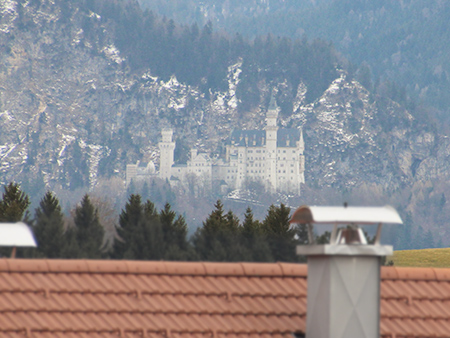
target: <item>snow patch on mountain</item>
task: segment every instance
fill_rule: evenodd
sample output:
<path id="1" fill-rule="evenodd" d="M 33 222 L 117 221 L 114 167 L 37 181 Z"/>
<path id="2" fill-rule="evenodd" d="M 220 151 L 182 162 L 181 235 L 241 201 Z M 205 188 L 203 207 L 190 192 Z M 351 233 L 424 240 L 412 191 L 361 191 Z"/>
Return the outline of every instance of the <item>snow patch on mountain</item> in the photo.
<path id="1" fill-rule="evenodd" d="M 228 101 L 227 103 L 230 108 L 235 109 L 237 108 L 238 102 L 237 98 L 236 97 L 236 90 L 238 85 L 240 81 L 239 76 L 240 75 L 242 71 L 241 66 L 242 68 L 242 59 L 241 59 L 236 63 L 228 67 L 228 72 L 227 76 L 228 84 L 228 91 L 227 95 L 228 97 Z"/>
<path id="2" fill-rule="evenodd" d="M 88 144 L 89 154 L 89 185 L 91 189 L 96 185 L 98 176 L 98 166 L 99 162 L 101 159 L 104 147 L 100 145 L 90 144 L 89 146 Z"/>
<path id="3" fill-rule="evenodd" d="M 3 144 L 5 145 L 0 145 L 0 172 L 4 172 L 10 169 L 10 164 L 6 159 L 14 150 L 16 148 L 17 144 Z"/>
<path id="4" fill-rule="evenodd" d="M 110 44 L 110 45 L 103 47 L 101 51 L 102 51 L 107 58 L 114 62 L 118 64 L 120 64 L 125 61 L 125 58 L 121 57 L 120 55 L 120 51 L 116 48 L 114 44 Z"/>

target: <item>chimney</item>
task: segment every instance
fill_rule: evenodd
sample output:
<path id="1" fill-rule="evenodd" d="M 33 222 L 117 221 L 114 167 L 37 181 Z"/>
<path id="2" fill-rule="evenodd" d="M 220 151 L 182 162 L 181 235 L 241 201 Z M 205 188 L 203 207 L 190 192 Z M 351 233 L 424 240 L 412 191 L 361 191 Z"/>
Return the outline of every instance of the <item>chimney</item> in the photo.
<path id="1" fill-rule="evenodd" d="M 12 247 L 11 258 L 15 258 L 16 251 L 16 247 L 37 247 L 33 234 L 31 230 L 25 223 L 21 222 L 15 223 L 0 223 L 0 247 Z"/>
<path id="2" fill-rule="evenodd" d="M 308 228 L 309 245 L 297 246 L 297 254 L 308 256 L 308 284 L 307 305 L 306 338 L 380 338 L 380 268 L 382 256 L 392 255 L 393 251 L 392 245 L 380 245 L 380 236 L 383 223 L 401 224 L 402 220 L 392 207 L 344 207 L 316 207 L 301 206 L 292 214 L 291 223 L 307 224 Z M 314 243 L 313 224 L 330 224 L 334 225 L 329 244 L 318 245 Z M 363 232 L 358 224 L 379 224 L 374 244 L 368 244 Z M 345 226 L 338 230 L 338 225 Z"/>

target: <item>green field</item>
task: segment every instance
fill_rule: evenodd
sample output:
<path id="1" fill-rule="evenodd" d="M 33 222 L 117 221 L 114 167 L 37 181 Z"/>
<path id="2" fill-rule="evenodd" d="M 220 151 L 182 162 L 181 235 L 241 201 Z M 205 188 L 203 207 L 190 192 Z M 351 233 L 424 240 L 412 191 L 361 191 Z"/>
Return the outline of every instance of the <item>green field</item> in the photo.
<path id="1" fill-rule="evenodd" d="M 425 267 L 450 268 L 450 248 L 442 248 L 438 249 L 432 249 L 410 250 L 394 251 L 394 256 L 387 257 L 387 261 L 391 260 L 394 262 L 394 266 L 415 267 Z"/>

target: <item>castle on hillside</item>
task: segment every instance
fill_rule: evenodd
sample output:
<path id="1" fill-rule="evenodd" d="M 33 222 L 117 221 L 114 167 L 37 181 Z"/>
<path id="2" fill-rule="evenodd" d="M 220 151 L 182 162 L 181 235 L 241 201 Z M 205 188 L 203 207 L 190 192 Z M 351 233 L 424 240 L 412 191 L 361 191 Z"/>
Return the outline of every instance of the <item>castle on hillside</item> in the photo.
<path id="1" fill-rule="evenodd" d="M 191 149 L 190 158 L 186 164 L 174 164 L 174 152 L 173 129 L 162 129 L 162 140 L 159 142 L 160 156 L 159 172 L 157 172 L 153 163 L 139 163 L 127 165 L 126 174 L 126 183 L 148 180 L 154 177 L 169 180 L 171 185 L 177 185 L 185 183 L 190 176 L 195 177 L 210 185 L 218 184 L 224 192 L 242 188 L 252 182 L 260 182 L 270 191 L 296 194 L 300 195 L 300 185 L 305 182 L 304 177 L 305 162 L 304 157 L 304 143 L 302 131 L 298 129 L 286 128 L 277 128 L 278 107 L 272 97 L 269 106 L 265 130 L 233 130 L 226 145 L 226 154 L 224 159 L 212 159 L 207 153 L 200 153 L 195 149 Z"/>

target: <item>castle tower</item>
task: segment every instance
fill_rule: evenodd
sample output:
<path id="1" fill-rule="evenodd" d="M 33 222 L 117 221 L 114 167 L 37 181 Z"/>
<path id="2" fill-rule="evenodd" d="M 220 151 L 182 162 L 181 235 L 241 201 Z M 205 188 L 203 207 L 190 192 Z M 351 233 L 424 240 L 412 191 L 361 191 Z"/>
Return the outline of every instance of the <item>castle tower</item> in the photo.
<path id="1" fill-rule="evenodd" d="M 175 143 L 172 139 L 173 135 L 173 130 L 169 128 L 166 128 L 161 131 L 162 137 L 161 142 L 159 142 L 160 156 L 160 162 L 159 177 L 162 179 L 169 179 L 171 176 L 171 169 L 174 162 L 174 155 Z"/>
<path id="2" fill-rule="evenodd" d="M 305 169 L 305 158 L 303 154 L 304 150 L 304 145 L 303 132 L 301 128 L 300 130 L 300 138 L 298 146 L 299 151 L 300 155 L 299 162 L 299 183 L 305 183 L 304 173 Z"/>
<path id="3" fill-rule="evenodd" d="M 267 117 L 266 136 L 266 162 L 265 166 L 267 173 L 267 178 L 270 183 L 270 189 L 276 192 L 277 188 L 277 134 L 278 130 L 277 123 L 278 112 L 278 108 L 276 104 L 274 96 L 272 95 L 269 105 L 269 108 L 266 117 Z"/>

